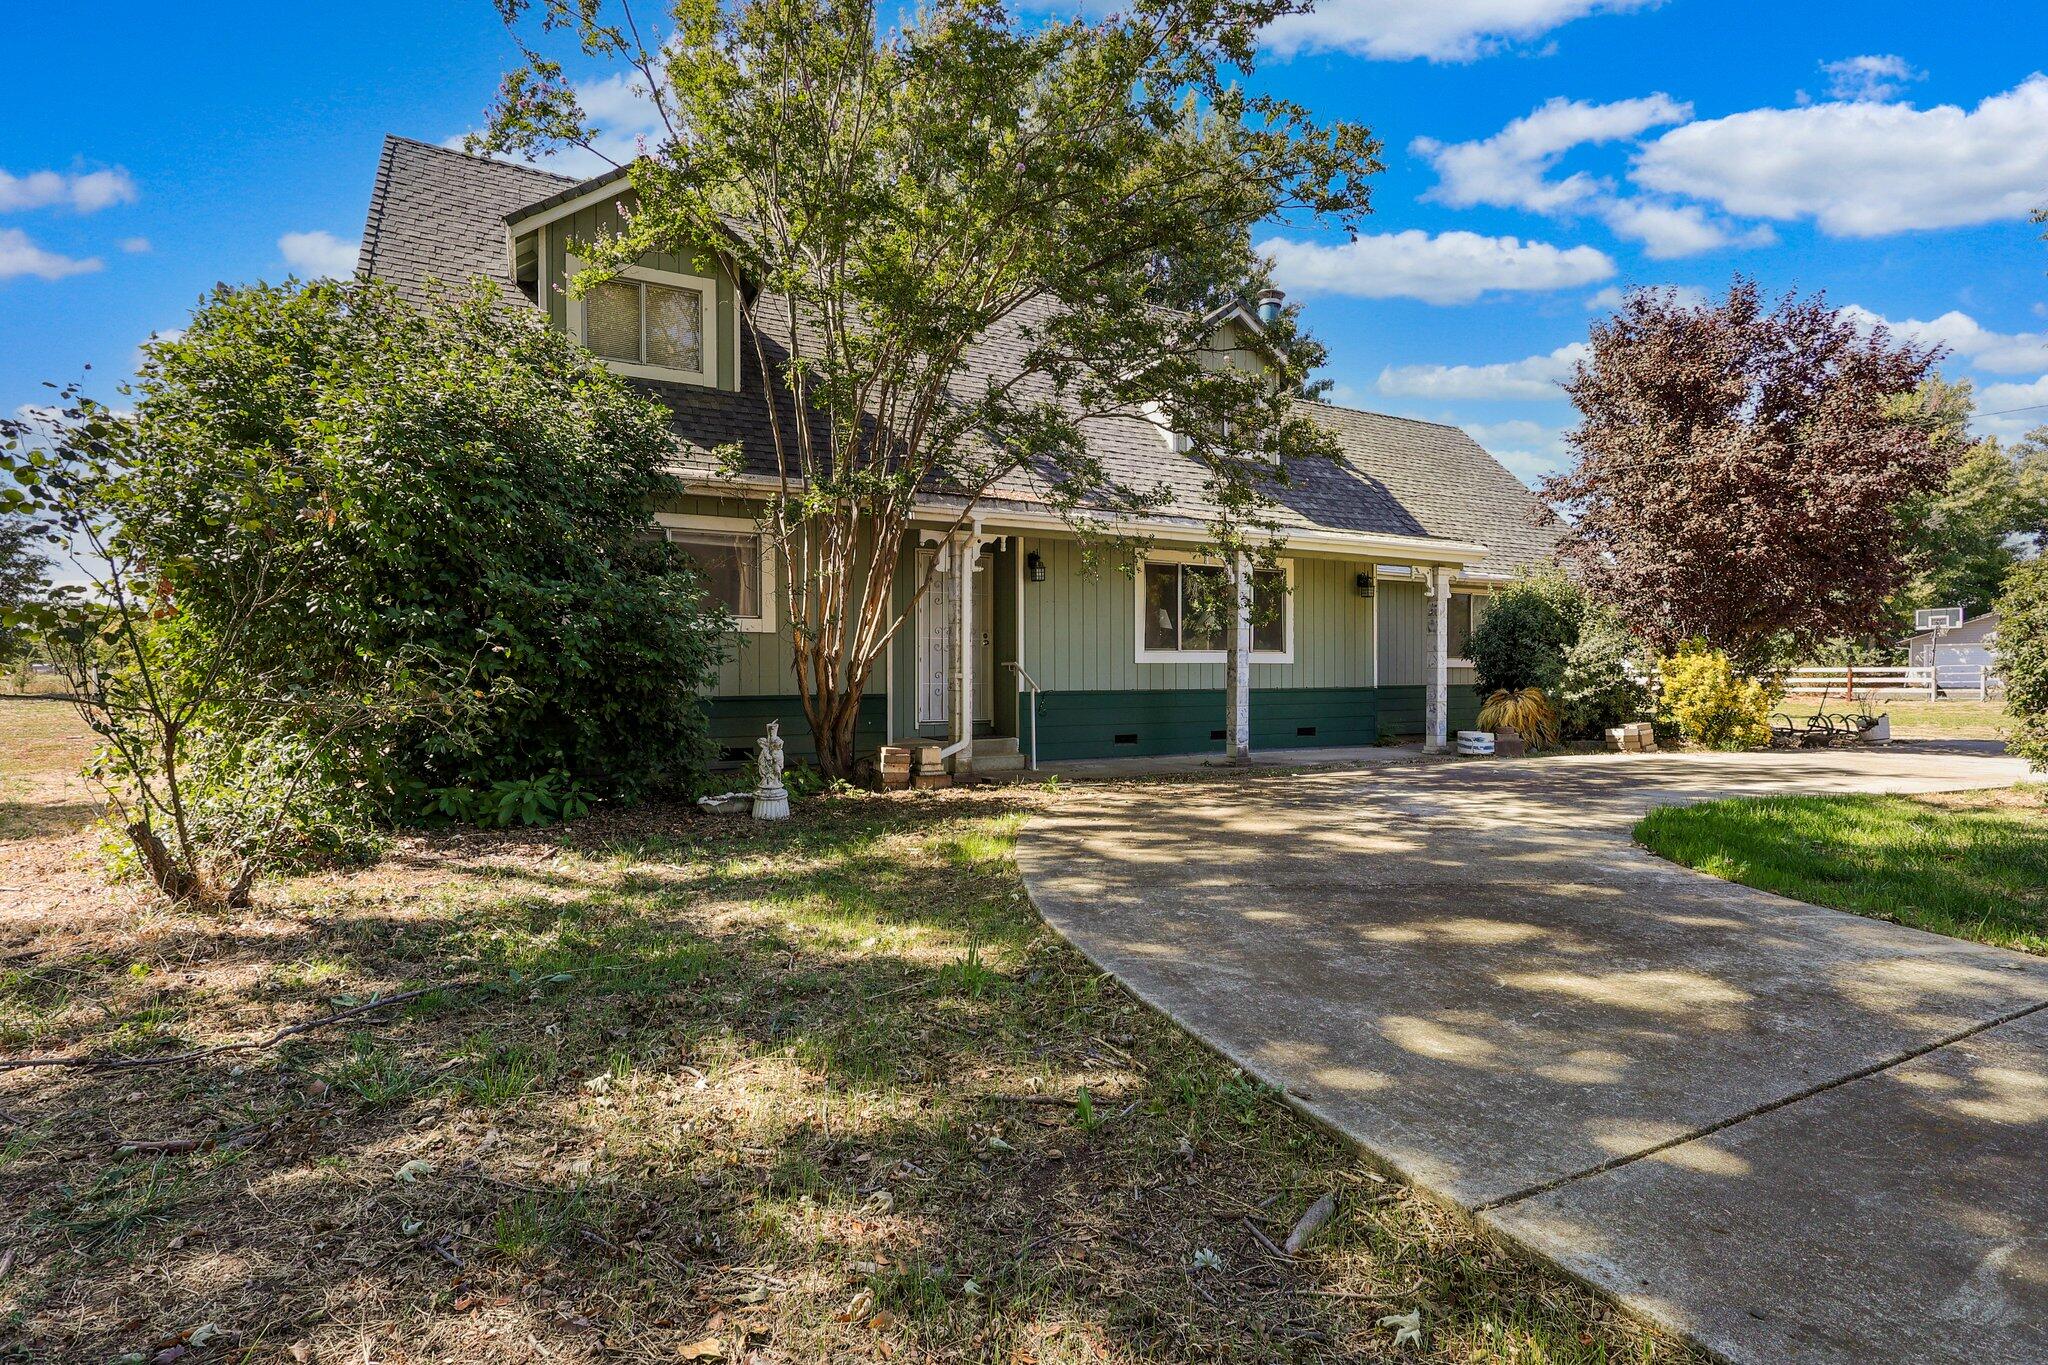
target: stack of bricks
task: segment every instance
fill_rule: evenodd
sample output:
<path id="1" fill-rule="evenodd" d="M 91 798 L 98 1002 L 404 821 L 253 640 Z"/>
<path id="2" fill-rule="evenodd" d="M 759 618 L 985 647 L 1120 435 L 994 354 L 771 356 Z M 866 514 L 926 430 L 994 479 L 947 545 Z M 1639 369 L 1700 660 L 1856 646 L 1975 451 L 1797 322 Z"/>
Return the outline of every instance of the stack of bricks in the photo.
<path id="1" fill-rule="evenodd" d="M 1658 752 L 1658 747 L 1653 725 L 1647 722 L 1638 722 L 1610 728 L 1606 732 L 1606 745 L 1609 750 L 1619 752 Z"/>
<path id="2" fill-rule="evenodd" d="M 898 746 L 885 746 L 880 753 L 880 777 L 884 790 L 901 790 L 906 788 L 931 789 L 945 788 L 952 785 L 952 776 L 945 771 L 941 744 L 921 742 Z"/>
<path id="3" fill-rule="evenodd" d="M 936 743 L 919 743 L 911 746 L 914 764 L 913 786 L 920 789 L 934 789 L 950 787 L 954 778 L 945 770 L 942 756 L 943 746 Z"/>

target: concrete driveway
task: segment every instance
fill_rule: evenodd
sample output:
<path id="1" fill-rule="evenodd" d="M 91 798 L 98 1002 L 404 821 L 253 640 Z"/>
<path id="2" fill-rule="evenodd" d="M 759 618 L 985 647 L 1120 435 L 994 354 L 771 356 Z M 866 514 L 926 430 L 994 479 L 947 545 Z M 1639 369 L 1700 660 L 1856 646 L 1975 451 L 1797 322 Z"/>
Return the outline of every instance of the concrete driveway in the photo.
<path id="1" fill-rule="evenodd" d="M 1870 753 L 1581 757 L 1078 790 L 1027 829 L 1018 854 L 1035 904 L 1090 958 L 1230 1057 L 1421 1186 L 1476 1212 L 1493 1227 L 1733 1361 L 2048 1362 L 2048 1012 L 2048 962 L 1757 893 L 1665 864 L 1632 845 L 1629 828 L 1651 806 L 1743 793 L 1935 790 L 2010 784 L 2024 771 L 2009 759 L 1908 748 Z"/>

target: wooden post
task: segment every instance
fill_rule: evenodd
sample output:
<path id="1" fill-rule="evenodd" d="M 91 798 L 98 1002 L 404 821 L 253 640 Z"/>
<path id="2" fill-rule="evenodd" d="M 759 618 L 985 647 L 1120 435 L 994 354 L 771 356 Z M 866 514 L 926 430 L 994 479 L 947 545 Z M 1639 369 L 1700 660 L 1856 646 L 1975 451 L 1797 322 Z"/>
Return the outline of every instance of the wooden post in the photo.
<path id="1" fill-rule="evenodd" d="M 1252 592 L 1251 569 L 1248 557 L 1239 552 L 1229 569 L 1232 581 L 1233 610 L 1226 651 L 1226 694 L 1227 724 L 1226 763 L 1247 766 L 1250 762 L 1249 723 L 1250 661 L 1252 650 Z"/>
<path id="2" fill-rule="evenodd" d="M 1439 752 L 1446 747 L 1448 738 L 1447 668 L 1448 607 L 1450 583 L 1450 570 L 1438 566 L 1429 570 L 1428 588 L 1431 600 L 1430 628 L 1431 660 L 1427 689 L 1425 749 Z"/>
<path id="3" fill-rule="evenodd" d="M 958 593 L 956 648 L 958 691 L 954 708 L 953 741 L 963 746 L 955 753 L 953 771 L 956 776 L 971 775 L 973 762 L 974 690 L 973 598 L 974 594 L 974 575 L 979 547 L 979 537 L 969 532 L 959 539 L 956 549 L 956 585 Z"/>

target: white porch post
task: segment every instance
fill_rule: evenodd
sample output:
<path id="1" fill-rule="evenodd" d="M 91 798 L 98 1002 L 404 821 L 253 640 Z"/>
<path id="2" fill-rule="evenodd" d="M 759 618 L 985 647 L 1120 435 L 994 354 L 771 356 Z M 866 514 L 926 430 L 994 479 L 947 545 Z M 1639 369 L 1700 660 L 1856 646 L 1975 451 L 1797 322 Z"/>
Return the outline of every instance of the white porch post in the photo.
<path id="1" fill-rule="evenodd" d="M 1246 556 L 1239 552 L 1231 567 L 1234 605 L 1233 620 L 1226 649 L 1226 706 L 1228 717 L 1227 764 L 1245 765 L 1250 763 L 1249 721 L 1250 663 L 1252 648 L 1252 609 L 1253 599 L 1250 564 Z"/>
<path id="2" fill-rule="evenodd" d="M 1450 573 L 1446 568 L 1439 567 L 1429 570 L 1428 590 L 1430 595 L 1429 635 L 1431 660 L 1426 692 L 1426 725 L 1425 748 L 1432 751 L 1442 750 L 1447 744 L 1447 650 Z"/>
<path id="3" fill-rule="evenodd" d="M 958 689 L 952 709 L 951 741 L 961 746 L 955 754 L 953 770 L 957 777 L 971 774 L 973 765 L 974 681 L 974 574 L 978 561 L 979 537 L 969 532 L 959 537 L 955 543 L 958 608 L 957 627 L 954 640 Z"/>

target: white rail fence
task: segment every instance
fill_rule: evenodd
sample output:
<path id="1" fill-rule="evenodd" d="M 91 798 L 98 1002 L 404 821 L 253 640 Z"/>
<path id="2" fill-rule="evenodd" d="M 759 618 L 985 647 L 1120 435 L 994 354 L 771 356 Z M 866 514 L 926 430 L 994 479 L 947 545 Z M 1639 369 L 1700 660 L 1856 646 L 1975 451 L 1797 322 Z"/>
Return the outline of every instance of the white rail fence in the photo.
<path id="1" fill-rule="evenodd" d="M 1944 664 L 1934 667 L 1814 667 L 1789 670 L 1783 678 L 1788 697 L 1854 697 L 1892 695 L 1919 695 L 1932 699 L 1944 696 L 1983 699 L 2002 688 L 1995 671 L 1980 665 Z"/>

